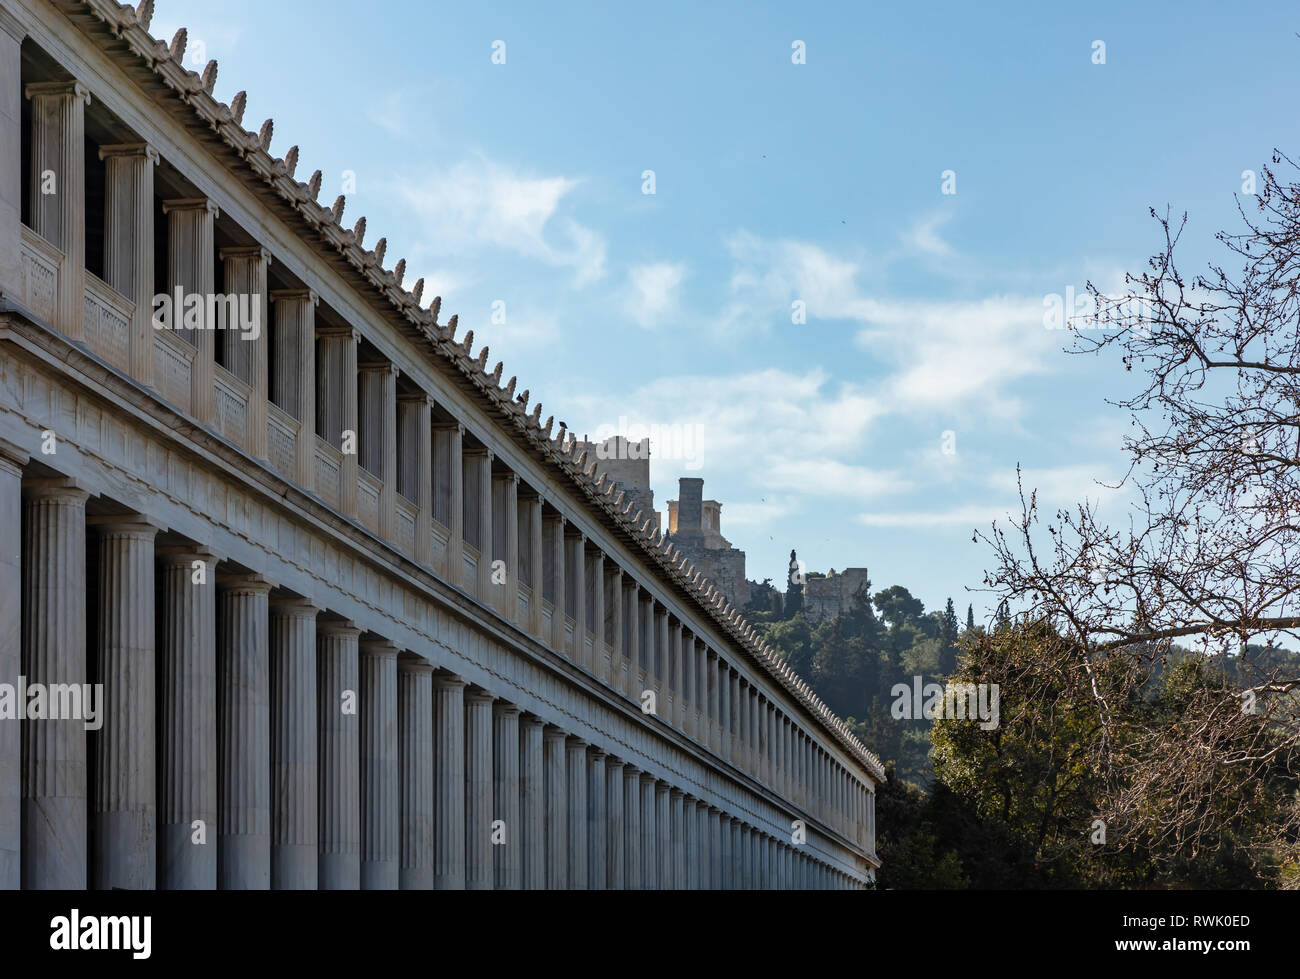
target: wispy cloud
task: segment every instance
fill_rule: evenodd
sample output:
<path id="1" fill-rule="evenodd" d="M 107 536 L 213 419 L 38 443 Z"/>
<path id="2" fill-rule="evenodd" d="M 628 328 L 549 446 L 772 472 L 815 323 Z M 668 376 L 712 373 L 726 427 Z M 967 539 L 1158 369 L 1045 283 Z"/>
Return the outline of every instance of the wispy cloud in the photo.
<path id="1" fill-rule="evenodd" d="M 606 242 L 602 234 L 559 211 L 581 181 L 564 176 L 538 177 L 522 175 L 485 160 L 458 163 L 449 169 L 422 174 L 419 179 L 397 181 L 390 186 L 391 192 L 417 215 L 424 233 L 419 243 L 436 255 L 478 255 L 491 250 L 506 251 L 555 267 L 572 269 L 577 287 L 599 280 L 605 273 Z"/>
<path id="2" fill-rule="evenodd" d="M 627 310 L 632 319 L 643 328 L 652 329 L 660 325 L 665 317 L 673 313 L 679 307 L 678 290 L 686 275 L 685 265 L 664 262 L 633 266 L 628 272 L 628 291 Z"/>

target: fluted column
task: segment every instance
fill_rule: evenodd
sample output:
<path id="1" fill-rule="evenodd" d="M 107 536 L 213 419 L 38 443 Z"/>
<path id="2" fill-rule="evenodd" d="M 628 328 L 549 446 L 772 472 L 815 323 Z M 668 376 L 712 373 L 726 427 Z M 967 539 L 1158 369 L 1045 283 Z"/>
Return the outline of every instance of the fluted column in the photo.
<path id="1" fill-rule="evenodd" d="M 167 890 L 217 888 L 217 837 L 218 775 L 217 754 L 216 557 L 206 548 L 158 548 L 161 606 L 156 640 L 158 672 L 159 813 L 158 888 Z"/>
<path id="2" fill-rule="evenodd" d="M 470 543 L 479 551 L 476 583 L 467 583 L 467 589 L 472 590 L 478 599 L 485 604 L 494 605 L 491 574 L 493 527 L 491 500 L 491 474 L 493 454 L 488 448 L 474 447 L 463 451 L 465 494 L 464 498 L 466 535 L 473 538 Z"/>
<path id="3" fill-rule="evenodd" d="M 627 890 L 641 890 L 643 885 L 642 863 L 641 804 L 640 782 L 642 773 L 634 765 L 626 764 L 623 769 L 624 885 Z"/>
<path id="4" fill-rule="evenodd" d="M 22 472 L 29 459 L 27 454 L 6 441 L 0 439 L 0 682 L 16 688 L 23 671 L 22 621 L 24 601 L 22 563 Z M 21 887 L 22 873 L 21 859 L 23 792 L 23 757 L 21 724 L 0 722 L 0 890 L 17 890 Z M 0 14 L 0 46 L 0 53 L 12 49 L 14 59 L 18 58 L 17 45 L 11 35 L 5 32 L 6 19 Z M 13 92 L 0 91 L 0 106 L 12 98 L 12 107 L 16 112 L 18 94 L 15 86 Z M 0 125 L 5 125 L 16 139 L 18 134 L 18 118 L 6 121 L 0 114 Z M 0 210 L 7 204 L 7 188 L 0 189 Z M 14 162 L 12 176 L 14 181 L 18 181 L 18 167 Z M 4 280 L 0 278 L 0 290 L 5 288 Z M 8 147 L 0 150 L 7 155 Z"/>
<path id="5" fill-rule="evenodd" d="M 588 804 L 587 743 L 575 737 L 569 737 L 566 742 L 566 777 L 567 785 L 566 800 L 567 826 L 566 841 L 567 863 L 567 887 L 571 890 L 583 890 L 588 888 Z"/>
<path id="6" fill-rule="evenodd" d="M 706 747 L 710 745 L 710 709 L 707 648 L 692 634 L 690 640 L 693 651 L 692 660 L 695 673 L 695 706 L 696 728 L 694 734 L 696 742 Z"/>
<path id="7" fill-rule="evenodd" d="M 70 339 L 81 342 L 84 338 L 83 316 L 85 281 L 85 138 L 84 111 L 91 98 L 88 89 L 77 80 L 31 83 L 26 86 L 26 95 L 31 101 L 31 133 L 29 214 L 32 228 L 62 252 L 64 257 L 59 274 L 55 326 Z"/>
<path id="8" fill-rule="evenodd" d="M 398 657 L 398 755 L 400 786 L 400 864 L 398 886 L 404 890 L 432 890 L 434 878 L 434 782 L 433 669 L 427 662 L 411 657 Z"/>
<path id="9" fill-rule="evenodd" d="M 685 670 L 683 660 L 682 640 L 680 622 L 675 625 L 670 622 L 668 626 L 669 659 L 672 669 L 670 685 L 673 691 L 673 711 L 670 723 L 677 729 L 684 732 L 686 728 L 686 699 L 684 685 Z"/>
<path id="10" fill-rule="evenodd" d="M 572 659 L 578 665 L 594 673 L 595 671 L 587 652 L 586 643 L 587 632 L 585 555 L 586 537 L 584 533 L 578 532 L 562 539 L 566 548 L 565 566 L 568 583 L 566 590 L 572 593 L 574 628 Z"/>
<path id="11" fill-rule="evenodd" d="M 316 463 L 315 448 L 316 421 L 315 310 L 319 298 L 313 290 L 273 290 L 268 295 L 275 308 L 274 330 L 270 339 L 272 372 L 268 382 L 270 400 L 300 423 L 295 445 L 296 474 L 286 474 L 307 492 L 314 492 Z"/>
<path id="12" fill-rule="evenodd" d="M 593 675 L 607 682 L 609 674 L 609 662 L 607 658 L 605 636 L 605 555 L 598 549 L 584 556 L 584 564 L 586 571 L 589 614 L 592 625 L 592 650 L 589 668 Z"/>
<path id="13" fill-rule="evenodd" d="M 86 682 L 86 575 L 85 508 L 87 493 L 62 480 L 33 480 L 25 486 L 23 613 L 23 674 L 29 684 L 82 684 Z M 24 723 L 22 878 L 24 889 L 86 889 L 87 882 L 87 737 L 84 719 L 44 720 Z"/>
<path id="14" fill-rule="evenodd" d="M 658 840 L 655 777 L 648 772 L 642 772 L 640 784 L 641 858 L 641 888 L 647 890 L 655 890 L 660 887 L 659 874 Z"/>
<path id="15" fill-rule="evenodd" d="M 625 864 L 624 762 L 612 755 L 606 758 L 604 767 L 605 775 L 605 860 L 606 876 L 604 886 L 611 890 L 620 890 L 626 887 Z"/>
<path id="16" fill-rule="evenodd" d="M 359 673 L 359 630 L 349 623 L 317 621 L 318 814 L 318 887 L 323 890 L 355 890 L 361 886 L 361 863 Z"/>
<path id="17" fill-rule="evenodd" d="M 397 475 L 397 489 L 415 505 L 416 509 L 412 555 L 416 562 L 427 567 L 432 566 L 432 444 L 431 417 L 432 399 L 426 394 L 420 393 L 397 395 L 398 426 L 396 430 L 401 442 L 398 448 L 396 471 Z"/>
<path id="18" fill-rule="evenodd" d="M 657 664 L 658 652 L 655 647 L 655 634 L 653 626 L 653 614 L 654 602 L 652 597 L 646 592 L 639 590 L 637 597 L 637 610 L 636 621 L 639 634 L 640 652 L 640 691 L 655 690 L 657 702 L 659 696 L 657 672 L 659 668 Z M 656 703 L 656 715 L 660 711 Z"/>
<path id="19" fill-rule="evenodd" d="M 683 801 L 683 843 L 685 866 L 684 888 L 691 890 L 702 890 L 701 865 L 701 842 L 699 828 L 700 821 L 699 810 L 700 801 L 687 793 Z"/>
<path id="20" fill-rule="evenodd" d="M 466 790 L 465 832 L 466 842 L 466 888 L 472 890 L 492 890 L 494 883 L 494 860 L 492 838 L 492 824 L 494 819 L 493 774 L 493 695 L 485 690 L 471 687 L 465 694 L 465 744 Z"/>
<path id="21" fill-rule="evenodd" d="M 531 593 L 528 630 L 533 635 L 545 643 L 543 610 L 544 592 L 544 561 L 542 519 L 543 501 L 539 495 L 533 494 L 522 499 L 520 503 L 524 517 L 523 523 L 528 539 L 528 555 Z"/>
<path id="22" fill-rule="evenodd" d="M 656 840 L 658 859 L 658 884 L 660 889 L 669 890 L 676 888 L 672 828 L 672 819 L 669 787 L 667 783 L 660 781 L 655 785 L 655 814 Z"/>
<path id="23" fill-rule="evenodd" d="M 21 45 L 27 31 L 8 10 L 0 8 L 0 64 L 6 67 L 0 83 L 0 296 L 22 298 L 24 290 L 21 256 L 22 166 L 22 109 L 23 95 L 20 81 Z M 8 889 L 7 845 L 13 843 L 13 858 L 18 859 L 17 839 L 9 840 L 5 837 L 6 816 L 0 811 L 0 889 Z M 19 792 L 19 769 L 14 770 L 12 791 Z M 7 798 L 5 789 L 0 789 L 0 805 Z M 6 744 L 0 734 L 0 748 Z M 16 866 L 12 872 L 18 874 L 21 870 Z M 20 800 L 11 804 L 21 807 Z M 14 832 L 19 832 L 15 823 Z"/>
<path id="24" fill-rule="evenodd" d="M 493 544 L 491 551 L 493 560 L 504 561 L 505 573 L 504 582 L 494 585 L 493 592 L 497 599 L 495 605 L 500 613 L 507 621 L 514 622 L 518 620 L 518 592 L 519 570 L 518 547 L 518 491 L 519 477 L 517 473 L 504 471 L 492 474 L 491 490 L 493 515 Z"/>
<path id="25" fill-rule="evenodd" d="M 400 796 L 398 746 L 398 651 L 396 645 L 385 640 L 365 640 L 360 643 L 361 730 L 360 753 L 362 858 L 361 863 L 361 888 L 368 890 L 393 890 L 399 887 L 400 848 Z"/>
<path id="26" fill-rule="evenodd" d="M 218 633 L 218 701 L 219 825 L 218 884 L 221 889 L 270 889 L 270 679 L 268 601 L 271 584 L 259 575 L 240 575 L 222 579 L 219 600 Z"/>
<path id="27" fill-rule="evenodd" d="M 215 421 L 215 325 L 209 319 L 207 298 L 215 294 L 214 227 L 218 211 L 216 204 L 205 198 L 165 200 L 161 208 L 168 219 L 168 260 L 167 281 L 172 290 L 172 330 L 196 348 L 191 373 L 190 413 L 203 424 L 212 425 Z M 175 297 L 178 290 L 183 299 L 182 308 L 176 308 Z M 197 308 L 189 308 L 192 297 L 198 297 Z"/>
<path id="28" fill-rule="evenodd" d="M 318 881 L 318 730 L 316 617 L 320 609 L 307 599 L 272 601 L 269 612 L 271 711 L 271 888 L 278 890 L 316 890 Z"/>
<path id="29" fill-rule="evenodd" d="M 624 643 L 623 610 L 623 573 L 620 567 L 610 558 L 611 570 L 605 581 L 606 599 L 610 614 L 612 638 L 609 671 L 606 681 L 613 689 L 623 691 L 628 689 L 625 674 L 627 670 Z"/>
<path id="30" fill-rule="evenodd" d="M 522 887 L 523 853 L 522 844 L 520 762 L 520 709 L 509 702 L 497 701 L 493 707 L 493 792 L 494 818 L 503 825 L 504 842 L 493 841 L 495 875 L 494 884 L 496 890 L 518 890 Z"/>
<path id="31" fill-rule="evenodd" d="M 520 726 L 520 770 L 521 831 L 518 837 L 522 845 L 523 869 L 523 887 L 532 891 L 546 888 L 546 821 L 544 723 L 540 718 L 530 714 L 522 716 Z"/>
<path id="32" fill-rule="evenodd" d="M 100 145 L 98 154 L 105 166 L 103 265 L 105 282 L 135 304 L 129 331 L 128 349 L 130 374 L 139 383 L 151 386 L 153 381 L 152 297 L 155 291 L 154 169 L 160 159 L 157 151 L 146 142 Z"/>
<path id="33" fill-rule="evenodd" d="M 555 651 L 570 657 L 567 635 L 566 563 L 564 549 L 564 538 L 565 518 L 557 512 L 543 515 L 544 545 L 552 561 L 552 585 L 553 605 L 550 644 Z"/>
<path id="34" fill-rule="evenodd" d="M 729 761 L 733 759 L 734 737 L 731 714 L 731 668 L 726 662 L 719 659 L 718 685 L 719 691 L 720 756 Z"/>
<path id="35" fill-rule="evenodd" d="M 692 642 L 688 632 L 680 622 L 674 628 L 674 642 L 678 651 L 681 677 L 681 699 L 682 703 L 681 718 L 681 729 L 686 736 L 694 739 L 697 693 L 694 688 L 695 681 Z"/>
<path id="36" fill-rule="evenodd" d="M 752 827 L 742 823 L 739 830 L 739 846 L 740 870 L 739 887 L 744 890 L 749 891 L 754 889 L 752 854 Z"/>
<path id="37" fill-rule="evenodd" d="M 607 887 L 608 874 L 607 859 L 609 824 L 607 813 L 606 768 L 606 752 L 592 746 L 587 753 L 587 855 L 588 889 L 603 890 Z"/>
<path id="38" fill-rule="evenodd" d="M 639 703 L 644 687 L 641 681 L 642 669 L 640 645 L 638 586 L 628 575 L 622 575 L 622 629 L 625 657 L 624 666 L 626 670 L 625 683 L 625 692 L 629 699 Z"/>
<path id="39" fill-rule="evenodd" d="M 743 854 L 741 834 L 741 821 L 733 816 L 729 821 L 730 847 L 730 885 L 732 889 L 741 889 L 743 885 Z"/>
<path id="40" fill-rule="evenodd" d="M 669 643 L 668 610 L 662 603 L 654 602 L 652 606 L 653 626 L 655 634 L 656 658 L 656 687 L 658 691 L 658 712 L 660 717 L 671 726 L 676 727 L 677 694 L 674 684 L 674 659 Z"/>
<path id="41" fill-rule="evenodd" d="M 681 890 L 688 888 L 687 859 L 687 838 L 684 793 L 675 787 L 670 789 L 670 835 L 672 859 L 672 887 Z"/>
<path id="42" fill-rule="evenodd" d="M 719 808 L 711 806 L 709 810 L 710 858 L 710 875 L 713 889 L 724 889 L 726 885 L 724 877 L 725 858 L 722 835 L 722 812 Z"/>
<path id="43" fill-rule="evenodd" d="M 567 838 L 568 801 L 566 770 L 565 732 L 557 727 L 547 726 L 544 731 L 544 773 L 546 860 L 546 887 L 550 890 L 566 889 L 568 882 Z"/>
<path id="44" fill-rule="evenodd" d="M 451 584 L 466 588 L 464 580 L 463 443 L 464 426 L 457 422 L 440 422 L 432 425 L 435 464 L 433 480 L 434 512 L 439 519 L 445 521 L 448 533 L 445 562 L 443 569 L 444 575 Z"/>
<path id="45" fill-rule="evenodd" d="M 435 888 L 440 889 L 460 890 L 466 888 L 466 847 L 465 804 L 466 792 L 465 743 L 465 681 L 458 676 L 438 674 L 434 680 L 435 778 Z"/>
<path id="46" fill-rule="evenodd" d="M 732 750 L 731 761 L 737 768 L 743 768 L 745 764 L 745 759 L 744 755 L 745 747 L 743 723 L 743 712 L 742 687 L 740 674 L 734 668 L 730 673 L 730 702 L 732 733 Z"/>
<path id="47" fill-rule="evenodd" d="M 147 523 L 116 520 L 99 524 L 98 674 L 103 691 L 100 707 L 102 725 L 95 740 L 94 859 L 92 886 L 99 889 L 153 889 L 156 885 L 155 630 L 154 539 L 158 528 Z"/>
<path id="48" fill-rule="evenodd" d="M 735 764 L 747 773 L 750 769 L 751 749 L 749 738 L 749 682 L 743 677 L 738 676 L 738 680 L 735 690 L 736 695 L 735 710 L 737 721 L 737 744 L 738 748 Z"/>
<path id="49" fill-rule="evenodd" d="M 265 460 L 267 455 L 268 351 L 270 327 L 268 311 L 267 271 L 271 261 L 270 252 L 260 245 L 222 248 L 218 254 L 224 265 L 224 290 L 227 297 L 238 297 L 238 309 L 246 309 L 256 322 L 226 323 L 221 338 L 226 369 L 251 387 L 251 394 L 246 416 L 248 426 L 246 448 L 253 457 Z"/>
<path id="50" fill-rule="evenodd" d="M 354 520 L 357 516 L 358 459 L 359 440 L 357 361 L 359 333 L 354 327 L 317 327 L 316 336 L 319 342 L 316 370 L 316 427 L 319 437 L 341 452 L 339 492 L 339 512 Z"/>
<path id="51" fill-rule="evenodd" d="M 721 887 L 728 890 L 734 889 L 735 885 L 732 873 L 734 856 L 730 828 L 730 818 L 727 813 L 723 812 L 719 816 L 720 864 Z"/>
<path id="52" fill-rule="evenodd" d="M 709 805 L 703 800 L 696 799 L 695 804 L 695 819 L 696 869 L 695 873 L 697 889 L 704 890 L 713 890 L 711 850 L 712 846 L 709 817 Z"/>
<path id="53" fill-rule="evenodd" d="M 377 518 L 378 535 L 388 541 L 394 540 L 397 469 L 396 418 L 396 381 L 399 370 L 395 364 L 384 361 L 358 364 L 359 400 L 358 408 L 359 416 L 358 451 L 360 464 L 380 482 Z"/>

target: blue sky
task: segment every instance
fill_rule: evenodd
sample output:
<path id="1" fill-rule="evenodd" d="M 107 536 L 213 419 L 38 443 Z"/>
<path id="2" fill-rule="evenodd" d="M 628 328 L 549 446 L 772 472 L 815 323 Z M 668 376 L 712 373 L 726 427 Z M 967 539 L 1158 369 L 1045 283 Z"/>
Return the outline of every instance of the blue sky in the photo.
<path id="1" fill-rule="evenodd" d="M 977 588 L 990 555 L 971 533 L 1014 506 L 1017 463 L 1051 508 L 1089 495 L 1119 518 L 1130 497 L 1095 485 L 1124 471 L 1118 444 L 1128 420 L 1103 402 L 1132 386 L 1114 361 L 1064 355 L 1065 335 L 1043 328 L 1044 298 L 1139 271 L 1160 240 L 1148 206 L 1189 212 L 1183 262 L 1193 268 L 1216 256 L 1213 232 L 1235 224 L 1243 170 L 1259 170 L 1275 146 L 1293 151 L 1299 17 L 1291 3 L 1211 3 L 967 4 L 426 4 L 274 3 L 240 0 L 161 0 L 152 31 L 165 38 L 186 25 L 192 68 L 219 59 L 218 98 L 248 90 L 247 128 L 275 118 L 274 153 L 301 145 L 300 178 L 323 169 L 322 202 L 332 203 L 347 170 L 356 175 L 344 223 L 368 216 L 367 242 L 387 236 L 389 266 L 401 257 L 443 302 L 552 414 L 578 432 L 657 426 L 683 438 L 651 462 L 657 503 L 675 498 L 678 475 L 703 476 L 706 496 L 723 501 L 723 534 L 748 553 L 749 577 L 782 580 L 791 546 L 812 570 L 867 565 L 876 588 L 902 583 L 933 609 L 950 596 L 982 618 L 991 610 Z M 792 64 L 792 42 L 805 42 L 806 64 Z M 1095 40 L 1105 41 L 1105 64 L 1092 63 Z M 955 194 L 941 193 L 946 170 L 955 172 Z M 806 323 L 791 322 L 794 302 L 804 303 Z M 504 41 L 504 64 L 493 64 L 494 41 Z"/>

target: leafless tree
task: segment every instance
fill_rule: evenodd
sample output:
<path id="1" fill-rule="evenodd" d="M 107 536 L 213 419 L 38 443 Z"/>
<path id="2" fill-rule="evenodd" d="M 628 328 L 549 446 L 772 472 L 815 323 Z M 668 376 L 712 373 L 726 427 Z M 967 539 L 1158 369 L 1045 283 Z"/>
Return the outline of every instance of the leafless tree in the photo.
<path id="1" fill-rule="evenodd" d="M 1124 440 L 1133 504 L 1123 527 L 1107 525 L 1094 502 L 1046 515 L 1022 484 L 1020 518 L 977 535 L 991 545 L 996 559 L 985 584 L 1027 619 L 1045 622 L 1064 640 L 1047 653 L 1089 685 L 1101 723 L 1092 762 L 1107 778 L 1109 816 L 1120 824 L 1136 825 L 1179 853 L 1215 845 L 1234 815 L 1219 804 L 1230 781 L 1240 808 L 1261 804 L 1251 789 L 1258 782 L 1297 770 L 1300 753 L 1300 671 L 1233 657 L 1249 644 L 1300 647 L 1300 402 L 1300 191 L 1294 162 L 1277 152 L 1262 173 L 1260 194 L 1237 202 L 1245 230 L 1215 236 L 1230 260 L 1189 279 L 1175 265 L 1175 253 L 1187 221 L 1151 212 L 1163 233 L 1163 246 L 1140 275 L 1128 275 L 1123 295 L 1104 295 L 1090 283 L 1100 330 L 1074 325 L 1073 353 L 1114 354 L 1138 381 L 1136 394 L 1117 403 L 1132 413 L 1132 432 Z M 1233 664 L 1242 688 L 1225 686 L 1190 697 L 1183 717 L 1144 720 L 1130 705 L 1176 644 Z M 1295 798 L 1276 821 L 1276 838 L 1259 844 L 1275 848 L 1294 838 Z M 1127 680 L 1116 687 L 1115 670 Z"/>

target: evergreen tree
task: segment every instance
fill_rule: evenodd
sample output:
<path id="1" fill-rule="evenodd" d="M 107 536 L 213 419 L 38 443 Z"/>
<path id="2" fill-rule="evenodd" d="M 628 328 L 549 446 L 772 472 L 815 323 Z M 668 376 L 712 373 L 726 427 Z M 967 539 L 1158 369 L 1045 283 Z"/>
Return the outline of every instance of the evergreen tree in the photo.
<path id="1" fill-rule="evenodd" d="M 959 625 L 955 612 L 953 601 L 949 597 L 940 625 L 938 638 L 939 642 L 939 672 L 946 677 L 955 671 Z"/>
<path id="2" fill-rule="evenodd" d="M 800 568 L 796 555 L 796 551 L 792 549 L 790 555 L 786 595 L 784 606 L 784 614 L 786 619 L 792 618 L 804 609 L 804 576 Z"/>
<path id="3" fill-rule="evenodd" d="M 973 613 L 973 604 L 968 604 L 968 610 L 966 624 L 966 629 L 974 629 L 975 623 Z"/>

